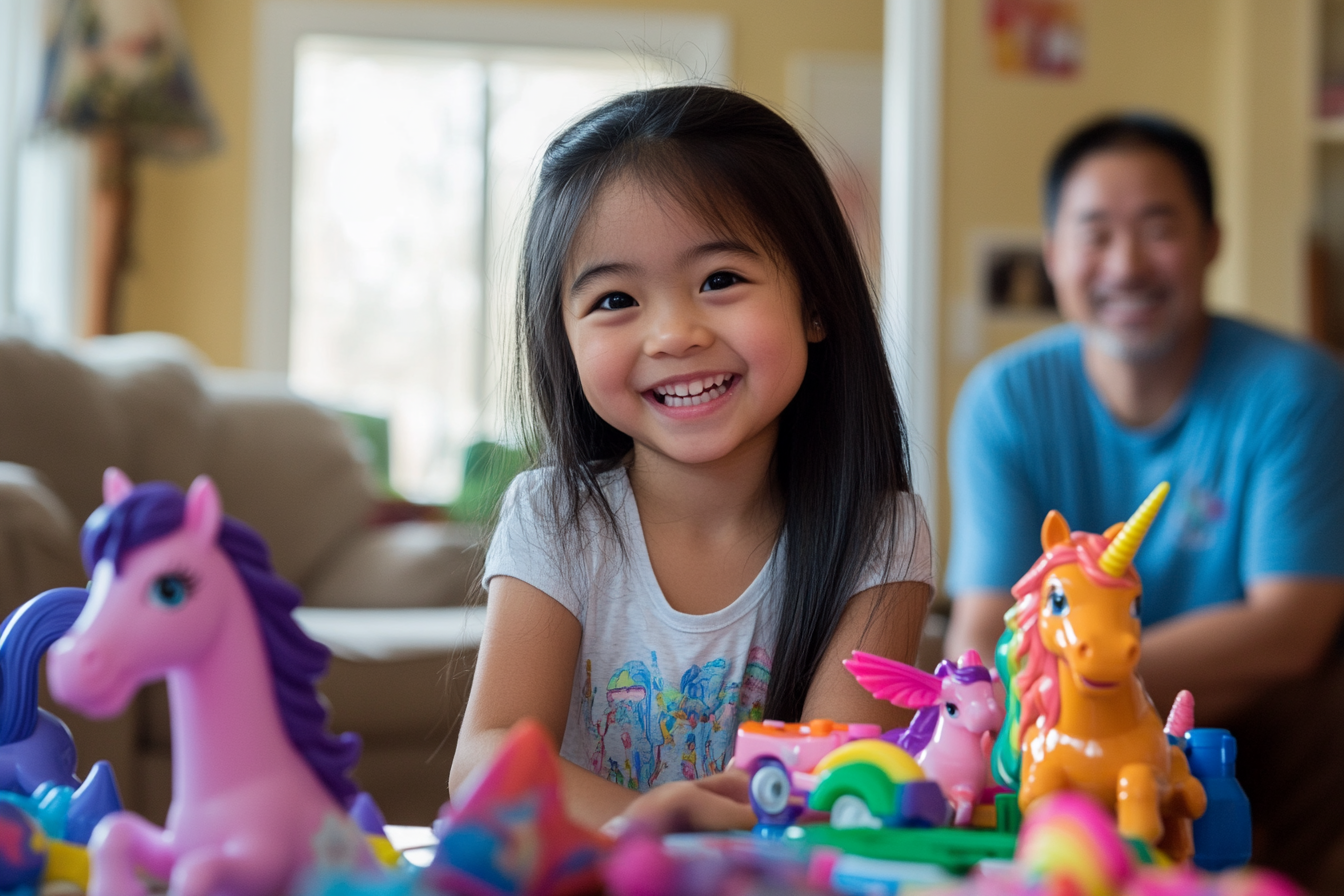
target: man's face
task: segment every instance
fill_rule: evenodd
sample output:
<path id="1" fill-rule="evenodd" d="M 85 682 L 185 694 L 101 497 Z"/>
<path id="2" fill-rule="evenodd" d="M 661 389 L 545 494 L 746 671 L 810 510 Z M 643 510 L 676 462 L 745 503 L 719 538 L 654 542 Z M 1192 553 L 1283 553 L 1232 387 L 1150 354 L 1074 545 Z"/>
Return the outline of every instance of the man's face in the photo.
<path id="1" fill-rule="evenodd" d="M 1164 358 L 1196 331 L 1203 316 L 1203 286 L 1206 269 L 1216 255 L 1219 242 L 1217 226 L 1205 221 L 1178 164 L 1163 152 L 1142 148 L 1126 148 L 1096 152 L 1079 163 L 1065 181 L 1054 224 L 1045 243 L 1045 260 L 1063 315 L 1083 327 L 1089 344 L 1120 360 L 1140 363 Z"/>

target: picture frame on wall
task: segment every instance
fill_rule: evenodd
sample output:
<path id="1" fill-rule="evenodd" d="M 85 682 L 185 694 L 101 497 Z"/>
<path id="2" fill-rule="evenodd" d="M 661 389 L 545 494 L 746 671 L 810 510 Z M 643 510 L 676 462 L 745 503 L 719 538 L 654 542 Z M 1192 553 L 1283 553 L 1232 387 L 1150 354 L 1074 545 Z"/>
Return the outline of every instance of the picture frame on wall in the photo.
<path id="1" fill-rule="evenodd" d="M 1058 315 L 1054 290 L 1045 269 L 1040 234 L 1025 232 L 988 232 L 979 234 L 973 241 L 973 263 L 979 303 L 988 313 L 999 315 Z"/>

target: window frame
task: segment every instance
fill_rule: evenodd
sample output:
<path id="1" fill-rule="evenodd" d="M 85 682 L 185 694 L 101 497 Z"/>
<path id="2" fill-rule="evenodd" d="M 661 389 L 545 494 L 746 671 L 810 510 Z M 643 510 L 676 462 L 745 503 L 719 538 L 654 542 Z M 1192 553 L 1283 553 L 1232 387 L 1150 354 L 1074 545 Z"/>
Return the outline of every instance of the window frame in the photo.
<path id="1" fill-rule="evenodd" d="M 86 140 L 39 122 L 40 93 L 47 36 L 44 32 L 44 7 L 41 0 L 0 0 L 0 332 L 25 337 L 44 344 L 66 345 L 81 336 L 88 288 L 89 197 L 92 184 L 91 164 Z"/>
<path id="2" fill-rule="evenodd" d="M 257 9 L 251 199 L 249 291 L 245 357 L 250 368 L 284 374 L 288 372 L 292 291 L 293 114 L 296 47 L 302 36 L 319 35 L 549 48 L 603 50 L 628 56 L 632 47 L 650 46 L 674 58 L 695 76 L 713 82 L 726 82 L 731 75 L 731 43 L 728 23 L 722 16 L 509 6 L 439 5 L 331 0 L 267 0 Z"/>

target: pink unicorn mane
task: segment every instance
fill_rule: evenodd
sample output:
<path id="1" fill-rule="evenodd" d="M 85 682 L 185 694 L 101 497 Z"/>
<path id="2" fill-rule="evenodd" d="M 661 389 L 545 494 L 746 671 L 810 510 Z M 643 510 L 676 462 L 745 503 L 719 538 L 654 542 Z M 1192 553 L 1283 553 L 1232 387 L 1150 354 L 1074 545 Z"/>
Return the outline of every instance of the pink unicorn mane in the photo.
<path id="1" fill-rule="evenodd" d="M 1021 670 L 1011 683 L 1021 702 L 1021 730 L 1024 737 L 1029 725 L 1034 724 L 1041 731 L 1052 729 L 1058 724 L 1060 712 L 1059 658 L 1047 650 L 1040 637 L 1038 624 L 1041 608 L 1041 589 L 1048 573 L 1059 566 L 1076 564 L 1092 583 L 1104 588 L 1121 588 L 1138 585 L 1138 579 L 1131 566 L 1122 577 L 1114 577 L 1102 570 L 1097 561 L 1112 540 L 1102 535 L 1083 532 L 1071 532 L 1071 542 L 1050 547 L 1011 589 L 1018 605 L 1017 624 L 1022 635 L 1018 654 Z"/>

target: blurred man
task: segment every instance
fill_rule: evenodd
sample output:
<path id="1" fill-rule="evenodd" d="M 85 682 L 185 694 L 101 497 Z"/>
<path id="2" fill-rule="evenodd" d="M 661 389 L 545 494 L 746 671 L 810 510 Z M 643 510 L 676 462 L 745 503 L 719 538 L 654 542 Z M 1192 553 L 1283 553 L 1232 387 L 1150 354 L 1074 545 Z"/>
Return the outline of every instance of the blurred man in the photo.
<path id="1" fill-rule="evenodd" d="M 1257 816 L 1283 839 L 1266 844 L 1265 859 L 1306 878 L 1344 823 L 1344 815 L 1330 805 L 1344 790 L 1344 669 L 1334 649 L 1344 610 L 1344 369 L 1319 351 L 1252 326 L 1207 313 L 1204 280 L 1221 244 L 1207 155 L 1197 139 L 1170 121 L 1121 115 L 1094 122 L 1065 141 L 1049 165 L 1044 189 L 1045 261 L 1066 323 L 987 358 L 969 377 L 958 400 L 948 441 L 954 527 L 945 588 L 955 598 L 946 651 L 952 657 L 969 647 L 992 652 L 1012 600 L 1009 589 L 1041 553 L 1039 531 L 1048 509 L 1058 509 L 1074 529 L 1096 532 L 1127 518 L 1159 481 L 1170 480 L 1173 491 L 1135 561 L 1144 584 L 1142 677 L 1162 712 L 1182 687 L 1195 694 L 1197 725 L 1232 727 L 1240 740 L 1239 770 Z M 1302 780 L 1313 777 L 1323 799 L 1313 805 Z M 1342 823 L 1321 824 L 1311 806 Z"/>

